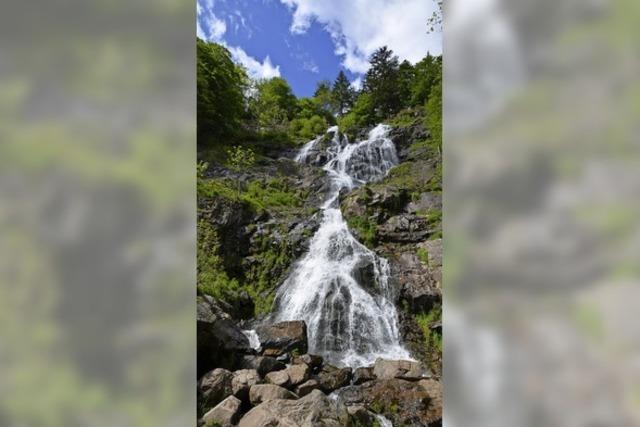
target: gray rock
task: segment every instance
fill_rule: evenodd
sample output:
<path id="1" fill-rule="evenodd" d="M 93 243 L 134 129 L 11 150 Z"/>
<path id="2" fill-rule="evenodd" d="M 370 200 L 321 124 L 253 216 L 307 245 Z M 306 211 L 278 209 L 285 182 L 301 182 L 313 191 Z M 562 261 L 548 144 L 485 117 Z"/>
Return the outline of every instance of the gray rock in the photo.
<path id="1" fill-rule="evenodd" d="M 249 393 L 249 399 L 252 405 L 257 405 L 268 400 L 281 399 L 298 399 L 297 395 L 282 387 L 271 384 L 256 384 L 251 387 Z"/>
<path id="2" fill-rule="evenodd" d="M 262 356 L 244 356 L 241 362 L 241 367 L 244 369 L 254 369 L 263 377 L 270 372 L 286 369 L 286 365 L 282 362 L 272 357 Z"/>
<path id="3" fill-rule="evenodd" d="M 357 385 L 376 379 L 376 377 L 373 373 L 373 368 L 369 367 L 360 367 L 355 369 L 353 377 L 353 385 Z"/>
<path id="4" fill-rule="evenodd" d="M 304 321 L 289 321 L 277 323 L 272 325 L 260 326 L 256 328 L 256 332 L 259 338 L 263 350 L 263 354 L 267 356 L 278 356 L 287 352 L 299 351 L 301 353 L 306 353 L 308 345 L 307 342 L 307 328 Z"/>
<path id="5" fill-rule="evenodd" d="M 292 364 L 299 364 L 303 363 L 309 366 L 313 371 L 317 368 L 321 368 L 323 363 L 323 356 L 307 354 L 303 354 L 305 355 L 297 356 L 293 357 Z"/>
<path id="6" fill-rule="evenodd" d="M 374 410 L 389 419 L 396 426 L 434 426 L 441 425 L 442 415 L 442 400 L 437 397 L 440 392 L 435 385 L 430 385 L 430 390 L 421 385 L 421 382 L 409 381 L 396 378 L 383 380 L 379 379 L 356 386 L 349 386 L 336 391 L 338 401 L 343 402 L 347 407 L 354 406 L 363 406 L 369 410 Z"/>
<path id="7" fill-rule="evenodd" d="M 317 380 L 320 385 L 320 389 L 324 392 L 328 394 L 339 388 L 349 385 L 352 374 L 352 369 L 348 367 L 340 369 L 329 365 L 325 365 L 322 371 L 317 376 Z"/>
<path id="8" fill-rule="evenodd" d="M 329 398 L 318 390 L 314 390 L 306 396 L 298 400 L 270 400 L 252 409 L 240 421 L 237 427 L 273 427 L 277 426 L 288 427 L 302 426 L 345 427 L 349 424 L 349 418 L 345 405 Z"/>
<path id="9" fill-rule="evenodd" d="M 314 390 L 320 389 L 320 385 L 318 381 L 314 379 L 311 379 L 299 385 L 295 390 L 296 394 L 301 397 L 305 396 Z"/>
<path id="10" fill-rule="evenodd" d="M 236 424 L 240 415 L 241 401 L 233 396 L 229 396 L 208 412 L 203 416 L 202 420 L 205 425 L 214 424 L 218 425 L 222 427 L 227 427 Z"/>
<path id="11" fill-rule="evenodd" d="M 252 352 L 247 338 L 226 313 L 221 309 L 219 304 L 210 296 L 203 296 L 197 298 L 197 338 L 198 342 L 197 355 L 198 375 L 200 376 L 217 367 L 229 368 L 234 365 L 238 354 Z"/>
<path id="12" fill-rule="evenodd" d="M 417 201 L 412 202 L 407 205 L 406 210 L 409 213 L 414 213 L 430 211 L 435 210 L 442 210 L 442 198 L 441 194 L 436 193 L 426 192 L 427 193 L 422 193 Z"/>
<path id="13" fill-rule="evenodd" d="M 244 370 L 239 370 L 233 373 L 232 384 L 232 391 L 234 396 L 238 397 L 243 400 L 246 400 L 248 396 L 249 390 L 252 386 L 260 382 L 260 377 L 257 371 L 252 369 L 242 369 Z"/>
<path id="14" fill-rule="evenodd" d="M 269 383 L 282 387 L 287 387 L 291 384 L 290 378 L 286 369 L 281 371 L 277 371 L 268 373 L 265 378 Z"/>
<path id="15" fill-rule="evenodd" d="M 428 378 L 430 374 L 423 364 L 419 362 L 404 360 L 393 360 L 377 359 L 374 365 L 373 374 L 379 379 L 389 379 L 396 378 L 416 381 L 421 379 Z"/>
<path id="16" fill-rule="evenodd" d="M 218 368 L 205 374 L 198 382 L 198 395 L 200 402 L 203 407 L 210 407 L 216 405 L 227 397 L 233 394 L 232 383 L 233 375 L 229 370 Z"/>
<path id="17" fill-rule="evenodd" d="M 304 364 L 296 364 L 291 366 L 286 369 L 286 374 L 288 374 L 288 377 L 292 386 L 300 384 L 308 380 L 310 373 L 310 369 L 308 365 Z"/>

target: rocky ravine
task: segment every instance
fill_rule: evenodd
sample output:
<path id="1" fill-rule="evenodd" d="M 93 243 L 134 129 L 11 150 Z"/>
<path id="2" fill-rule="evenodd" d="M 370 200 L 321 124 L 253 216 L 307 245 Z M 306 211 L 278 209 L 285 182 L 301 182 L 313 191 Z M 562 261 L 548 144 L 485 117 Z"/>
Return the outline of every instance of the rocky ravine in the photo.
<path id="1" fill-rule="evenodd" d="M 318 207 L 326 190 L 325 174 L 319 167 L 297 164 L 288 159 L 293 153 L 274 152 L 266 154 L 258 165 L 239 177 L 246 183 L 275 180 L 295 192 L 299 201 L 284 208 L 266 205 L 258 209 L 246 201 L 217 194 L 205 198 L 199 193 L 199 221 L 214 231 L 221 270 L 231 279 L 247 284 L 247 288 L 232 286 L 214 298 L 199 288 L 198 307 L 198 414 L 201 424 L 254 426 L 279 425 L 363 425 L 378 425 L 377 413 L 383 415 L 397 426 L 441 425 L 441 362 L 439 309 L 441 302 L 441 164 L 439 151 L 430 145 L 427 135 L 418 118 L 410 124 L 398 127 L 392 132 L 400 162 L 381 183 L 369 184 L 341 196 L 341 208 L 355 236 L 367 246 L 389 260 L 403 340 L 415 358 L 423 362 L 389 361 L 378 360 L 373 366 L 355 369 L 333 367 L 323 362 L 321 357 L 307 354 L 306 327 L 302 322 L 288 322 L 275 328 L 257 328 L 260 350 L 252 348 L 246 335 L 241 332 L 268 311 L 275 291 L 294 263 L 304 252 L 319 223 Z M 237 178 L 226 169 L 214 166 L 209 171 L 208 179 Z"/>

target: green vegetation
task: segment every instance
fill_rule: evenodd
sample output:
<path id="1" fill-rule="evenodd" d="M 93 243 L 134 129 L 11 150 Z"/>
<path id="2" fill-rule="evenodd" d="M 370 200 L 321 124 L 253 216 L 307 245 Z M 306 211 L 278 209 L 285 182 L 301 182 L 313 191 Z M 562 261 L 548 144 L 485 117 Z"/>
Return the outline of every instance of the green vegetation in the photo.
<path id="1" fill-rule="evenodd" d="M 252 167 L 255 163 L 255 154 L 251 148 L 244 148 L 240 146 L 235 146 L 227 151 L 228 157 L 228 166 L 232 171 L 236 172 L 236 188 L 238 197 L 240 196 L 241 184 L 239 172 L 244 171 Z"/>
<path id="2" fill-rule="evenodd" d="M 244 92 L 248 83 L 246 72 L 232 61 L 230 52 L 221 45 L 214 43 L 206 43 L 198 38 L 197 43 L 197 123 L 198 139 L 199 143 L 208 143 L 212 141 L 219 141 L 235 134 L 244 111 Z"/>
<path id="3" fill-rule="evenodd" d="M 429 255 L 427 249 L 423 248 L 418 248 L 416 253 L 419 259 L 423 264 L 428 265 L 429 263 Z"/>
<path id="4" fill-rule="evenodd" d="M 442 334 L 430 328 L 434 323 L 442 318 L 442 307 L 438 304 L 426 313 L 422 313 L 415 316 L 415 320 L 422 332 L 424 337 L 424 344 L 430 357 L 430 363 L 433 365 L 438 365 L 442 352 Z"/>
<path id="5" fill-rule="evenodd" d="M 355 216 L 347 219 L 347 222 L 350 228 L 355 231 L 358 236 L 360 241 L 365 245 L 370 247 L 376 244 L 377 238 L 377 226 L 376 222 L 371 220 L 365 216 Z"/>
<path id="6" fill-rule="evenodd" d="M 414 66 L 406 60 L 400 63 L 393 51 L 384 46 L 374 52 L 369 60 L 371 65 L 364 78 L 362 91 L 354 90 L 345 73 L 341 70 L 333 83 L 326 81 L 319 81 L 313 97 L 297 99 L 286 80 L 280 77 L 255 81 L 251 81 L 242 67 L 233 63 L 229 51 L 221 45 L 197 39 L 198 70 L 198 93 L 197 97 L 198 117 L 198 146 L 200 150 L 213 150 L 220 155 L 219 147 L 260 140 L 284 142 L 290 144 L 300 144 L 323 133 L 329 126 L 336 124 L 336 116 L 342 131 L 353 137 L 356 130 L 391 118 L 400 111 L 407 108 L 419 108 L 426 111 L 425 122 L 436 141 L 441 141 L 441 58 L 428 55 Z"/>

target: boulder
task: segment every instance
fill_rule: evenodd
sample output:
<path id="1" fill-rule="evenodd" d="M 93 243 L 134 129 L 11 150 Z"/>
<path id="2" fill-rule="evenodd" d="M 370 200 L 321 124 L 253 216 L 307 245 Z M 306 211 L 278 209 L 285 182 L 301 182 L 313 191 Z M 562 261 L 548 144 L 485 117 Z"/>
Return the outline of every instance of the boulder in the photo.
<path id="1" fill-rule="evenodd" d="M 295 390 L 296 394 L 301 397 L 305 396 L 311 392 L 311 391 L 316 390 L 320 388 L 320 385 L 318 381 L 314 379 L 311 379 L 299 385 Z"/>
<path id="2" fill-rule="evenodd" d="M 322 371 L 316 376 L 320 386 L 320 390 L 328 394 L 339 388 L 343 387 L 350 384 L 352 373 L 352 369 L 348 367 L 344 368 L 337 368 L 326 364 Z"/>
<path id="3" fill-rule="evenodd" d="M 240 368 L 247 369 L 253 369 L 257 371 L 259 375 L 263 377 L 270 372 L 277 371 L 285 369 L 286 365 L 282 362 L 277 360 L 276 358 L 263 356 L 244 356 L 241 361 Z"/>
<path id="4" fill-rule="evenodd" d="M 211 296 L 200 296 L 197 300 L 197 338 L 198 342 L 197 353 L 198 377 L 216 368 L 232 368 L 240 354 L 252 352 L 247 336 L 243 334 L 241 329 L 232 321 L 231 317 L 222 310 L 217 302 Z"/>
<path id="5" fill-rule="evenodd" d="M 271 384 L 256 384 L 251 387 L 249 393 L 249 399 L 252 405 L 257 405 L 268 400 L 281 399 L 296 399 L 299 397 L 283 387 Z"/>
<path id="6" fill-rule="evenodd" d="M 363 406 L 369 410 L 383 415 L 396 426 L 427 426 L 432 427 L 441 425 L 442 417 L 442 404 L 441 393 L 433 389 L 428 390 L 419 383 L 400 379 L 395 378 L 383 380 L 379 379 L 356 386 L 352 385 L 341 389 L 336 392 L 337 400 L 348 406 Z"/>
<path id="7" fill-rule="evenodd" d="M 396 378 L 408 380 L 413 380 L 417 381 L 424 378 L 428 378 L 430 374 L 423 364 L 415 361 L 401 360 L 393 360 L 377 359 L 374 365 L 373 374 L 379 379 L 389 379 Z"/>
<path id="8" fill-rule="evenodd" d="M 204 425 L 218 425 L 222 427 L 227 427 L 236 424 L 240 415 L 241 405 L 241 401 L 233 396 L 229 396 L 212 409 L 205 414 L 202 419 Z"/>
<path id="9" fill-rule="evenodd" d="M 227 397 L 233 394 L 232 385 L 233 374 L 229 371 L 221 368 L 217 368 L 204 375 L 198 382 L 198 398 L 202 407 L 210 407 L 216 405 Z"/>
<path id="10" fill-rule="evenodd" d="M 233 373 L 232 384 L 232 389 L 233 395 L 243 400 L 247 400 L 250 388 L 254 385 L 260 383 L 260 376 L 256 370 L 248 369 L 242 369 L 244 370 L 239 370 Z"/>
<path id="11" fill-rule="evenodd" d="M 290 366 L 286 369 L 286 373 L 289 379 L 292 386 L 295 386 L 304 382 L 308 380 L 310 373 L 310 369 L 308 365 L 304 364 L 298 364 Z"/>
<path id="12" fill-rule="evenodd" d="M 265 356 L 278 356 L 288 352 L 292 352 L 297 351 L 301 353 L 306 353 L 308 345 L 307 342 L 307 328 L 304 321 L 287 321 L 270 325 L 260 326 L 255 329 L 260 341 Z"/>
<path id="13" fill-rule="evenodd" d="M 323 356 L 307 354 L 303 354 L 305 355 L 297 356 L 293 357 L 292 362 L 294 364 L 299 364 L 303 363 L 309 366 L 313 372 L 321 368 L 323 363 Z"/>
<path id="14" fill-rule="evenodd" d="M 328 397 L 318 390 L 315 390 L 299 400 L 269 400 L 252 409 L 240 421 L 237 427 L 310 426 L 337 427 L 346 427 L 349 422 L 349 416 L 344 405 Z"/>
<path id="15" fill-rule="evenodd" d="M 362 405 L 356 405 L 354 406 L 347 406 L 347 410 L 351 420 L 352 424 L 356 426 L 375 426 L 376 417 Z"/>
<path id="16" fill-rule="evenodd" d="M 282 387 L 287 387 L 291 384 L 290 378 L 286 370 L 278 371 L 268 373 L 265 378 L 269 383 Z"/>
<path id="17" fill-rule="evenodd" d="M 360 367 L 354 370 L 353 379 L 352 384 L 357 385 L 376 379 L 376 377 L 373 373 L 373 368 L 369 367 Z"/>

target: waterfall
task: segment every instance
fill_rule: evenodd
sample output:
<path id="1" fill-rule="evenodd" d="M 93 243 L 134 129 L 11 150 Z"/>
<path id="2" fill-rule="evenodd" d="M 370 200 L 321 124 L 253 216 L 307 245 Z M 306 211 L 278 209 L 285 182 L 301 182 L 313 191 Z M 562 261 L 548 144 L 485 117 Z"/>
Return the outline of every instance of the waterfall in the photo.
<path id="1" fill-rule="evenodd" d="M 277 292 L 273 320 L 303 320 L 308 324 L 309 352 L 322 355 L 328 362 L 340 366 L 361 366 L 371 364 L 379 357 L 391 359 L 409 359 L 409 354 L 400 344 L 396 311 L 389 286 L 389 266 L 387 260 L 378 256 L 356 240 L 350 232 L 339 208 L 340 191 L 351 190 L 363 184 L 382 179 L 398 161 L 394 145 L 388 136 L 390 128 L 385 125 L 378 125 L 369 134 L 367 139 L 353 144 L 334 127 L 328 130 L 330 141 L 326 142 L 326 162 L 323 167 L 329 177 L 330 185 L 326 200 L 321 207 L 323 214 L 321 225 L 312 238 L 308 252 L 296 264 Z M 295 160 L 305 162 L 323 138 L 319 138 L 305 145 Z"/>

